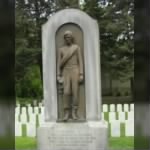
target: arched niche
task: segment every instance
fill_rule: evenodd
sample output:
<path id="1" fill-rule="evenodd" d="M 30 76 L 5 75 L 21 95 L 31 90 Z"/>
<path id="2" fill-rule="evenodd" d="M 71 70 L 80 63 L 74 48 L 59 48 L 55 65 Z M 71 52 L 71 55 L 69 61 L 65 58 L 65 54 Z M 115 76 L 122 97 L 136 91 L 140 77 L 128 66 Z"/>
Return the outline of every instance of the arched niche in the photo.
<path id="1" fill-rule="evenodd" d="M 57 94 L 56 71 L 56 58 L 57 60 L 56 51 L 56 34 L 59 29 L 65 24 L 75 24 L 79 26 L 83 33 L 84 60 L 85 82 L 85 112 L 86 120 L 89 121 L 97 121 L 101 119 L 101 86 L 100 61 L 99 38 L 99 30 L 97 22 L 85 13 L 77 9 L 66 9 L 58 12 L 49 19 L 42 27 L 42 43 L 43 65 L 43 69 L 44 93 L 45 113 L 45 117 L 46 121 L 56 121 L 58 118 L 58 105 Z"/>
<path id="2" fill-rule="evenodd" d="M 56 46 L 56 65 L 57 63 L 57 58 L 59 49 L 65 45 L 64 40 L 64 34 L 66 30 L 72 31 L 73 35 L 74 38 L 73 43 L 79 45 L 80 49 L 81 48 L 83 63 L 83 67 L 84 65 L 84 45 L 83 32 L 81 28 L 76 24 L 72 23 L 66 23 L 68 24 L 64 24 L 58 28 L 57 32 L 56 33 L 56 38 L 55 42 Z M 79 84 L 79 104 L 78 115 L 79 119 L 76 121 L 85 121 L 86 119 L 85 102 L 85 82 L 81 83 L 83 84 Z M 60 121 L 62 120 L 64 115 L 63 104 L 63 86 L 57 82 L 57 91 L 58 109 L 58 121 Z"/>

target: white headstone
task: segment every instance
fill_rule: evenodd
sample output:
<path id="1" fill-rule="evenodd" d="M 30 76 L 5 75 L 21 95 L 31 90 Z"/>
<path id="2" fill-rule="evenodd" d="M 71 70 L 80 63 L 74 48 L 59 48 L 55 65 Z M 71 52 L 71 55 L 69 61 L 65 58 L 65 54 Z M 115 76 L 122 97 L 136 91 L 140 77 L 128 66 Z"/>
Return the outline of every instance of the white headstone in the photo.
<path id="1" fill-rule="evenodd" d="M 124 104 L 124 112 L 128 112 L 129 110 L 129 104 Z"/>
<path id="2" fill-rule="evenodd" d="M 35 137 L 36 135 L 36 125 L 35 124 L 30 122 L 31 123 L 27 123 L 26 126 L 27 131 L 26 129 L 27 133 L 27 136 L 30 137 Z"/>
<path id="3" fill-rule="evenodd" d="M 24 114 L 26 114 L 27 113 L 26 108 L 27 107 L 22 107 L 21 109 L 21 113 Z"/>
<path id="4" fill-rule="evenodd" d="M 117 104 L 117 112 L 122 112 L 123 111 L 122 106 L 122 104 Z"/>
<path id="5" fill-rule="evenodd" d="M 15 136 L 22 136 L 22 124 L 18 122 L 15 122 Z"/>
<path id="6" fill-rule="evenodd" d="M 118 118 L 121 123 L 124 123 L 126 119 L 125 114 L 125 112 L 119 112 L 118 114 Z"/>
<path id="7" fill-rule="evenodd" d="M 130 111 L 134 111 L 134 104 L 130 104 Z"/>
<path id="8" fill-rule="evenodd" d="M 15 116 L 15 122 L 18 122 L 19 120 L 19 114 L 16 113 Z"/>
<path id="9" fill-rule="evenodd" d="M 44 115 L 40 114 L 38 116 L 39 126 L 44 123 L 45 123 L 45 120 Z"/>
<path id="10" fill-rule="evenodd" d="M 116 120 L 116 112 L 109 112 L 109 116 L 108 114 L 109 118 L 109 122 L 111 122 L 115 120 Z"/>
<path id="11" fill-rule="evenodd" d="M 110 104 L 110 112 L 115 112 L 115 104 Z"/>
<path id="12" fill-rule="evenodd" d="M 30 105 L 28 108 L 28 114 L 32 114 L 33 113 L 33 109 Z"/>
<path id="13" fill-rule="evenodd" d="M 39 114 L 39 107 L 34 107 L 34 112 L 35 114 Z"/>
<path id="14" fill-rule="evenodd" d="M 36 124 L 36 114 L 30 114 L 29 117 L 29 122 L 32 123 Z"/>
<path id="15" fill-rule="evenodd" d="M 134 136 L 134 121 L 132 120 L 129 120 L 125 121 L 125 136 Z"/>
<path id="16" fill-rule="evenodd" d="M 112 121 L 110 126 L 111 126 L 110 130 L 112 130 L 110 132 L 112 137 L 120 137 L 121 135 L 120 126 L 120 122 L 118 121 Z"/>
<path id="17" fill-rule="evenodd" d="M 103 104 L 103 108 L 102 111 L 104 112 L 108 112 L 108 105 L 107 104 Z"/>
<path id="18" fill-rule="evenodd" d="M 127 119 L 128 118 L 127 120 L 134 120 L 134 111 L 131 111 L 126 114 L 128 114 L 127 117 L 128 115 Z"/>
<path id="19" fill-rule="evenodd" d="M 26 124 L 27 122 L 27 114 L 23 113 L 20 115 L 20 120 L 22 124 Z"/>

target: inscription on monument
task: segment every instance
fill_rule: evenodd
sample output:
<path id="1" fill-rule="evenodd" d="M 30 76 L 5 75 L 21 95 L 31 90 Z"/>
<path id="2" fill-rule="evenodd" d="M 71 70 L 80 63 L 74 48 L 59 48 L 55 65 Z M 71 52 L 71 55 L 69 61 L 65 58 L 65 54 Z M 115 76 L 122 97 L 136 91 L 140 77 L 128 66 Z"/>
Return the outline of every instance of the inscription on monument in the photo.
<path id="1" fill-rule="evenodd" d="M 66 130 L 60 130 L 60 131 L 56 133 L 57 132 L 51 132 L 49 137 L 50 146 L 54 146 L 57 150 L 62 150 L 62 148 L 66 150 L 77 150 L 79 148 L 82 150 L 87 150 L 89 144 L 92 144 L 93 142 L 96 138 L 92 136 L 92 134 L 91 133 L 86 131 L 87 132 L 83 131 L 75 131 L 73 132 L 72 130 L 68 131 L 70 130 L 64 131 Z"/>

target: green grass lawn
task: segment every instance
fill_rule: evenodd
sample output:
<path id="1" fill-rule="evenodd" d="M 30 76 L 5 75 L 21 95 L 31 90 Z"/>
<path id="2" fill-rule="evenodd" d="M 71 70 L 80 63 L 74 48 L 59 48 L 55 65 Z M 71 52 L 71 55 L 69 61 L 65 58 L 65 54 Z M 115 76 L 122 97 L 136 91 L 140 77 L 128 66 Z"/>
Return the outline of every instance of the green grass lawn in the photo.
<path id="1" fill-rule="evenodd" d="M 116 149 L 120 150 L 121 149 L 134 149 L 134 137 L 124 137 L 116 138 L 112 137 L 114 138 L 109 138 L 109 147 L 112 148 L 116 150 Z"/>
<path id="2" fill-rule="evenodd" d="M 125 137 L 125 127 L 123 123 L 121 125 L 121 137 L 117 138 L 113 137 L 110 137 L 110 123 L 109 126 L 109 147 L 116 150 L 127 149 L 133 149 L 134 147 L 134 137 Z M 36 138 L 32 138 L 26 137 L 26 127 L 24 124 L 22 127 L 23 133 L 23 137 L 16 137 L 16 149 L 36 149 L 37 144 L 36 142 Z M 105 117 L 105 120 L 108 120 L 108 113 L 104 113 Z M 118 115 L 116 112 L 116 116 L 118 117 Z"/>
<path id="3" fill-rule="evenodd" d="M 129 149 L 134 148 L 134 138 L 132 137 L 121 137 L 119 138 L 109 138 L 109 147 L 112 148 L 120 150 L 120 149 L 124 148 Z M 36 138 L 20 137 L 16 137 L 16 149 L 36 149 Z"/>
<path id="4" fill-rule="evenodd" d="M 36 138 L 22 137 L 16 137 L 15 141 L 15 145 L 16 149 L 35 149 L 37 144 L 36 143 Z"/>

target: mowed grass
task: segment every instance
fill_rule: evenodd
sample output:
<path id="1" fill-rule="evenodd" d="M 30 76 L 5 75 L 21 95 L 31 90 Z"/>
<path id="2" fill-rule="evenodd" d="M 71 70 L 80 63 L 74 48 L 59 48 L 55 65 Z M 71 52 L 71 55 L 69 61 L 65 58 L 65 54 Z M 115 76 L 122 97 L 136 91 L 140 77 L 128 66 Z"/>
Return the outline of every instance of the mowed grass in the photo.
<path id="1" fill-rule="evenodd" d="M 15 140 L 15 145 L 16 149 L 36 149 L 37 145 L 37 139 L 36 138 L 24 137 L 16 137 Z"/>
<path id="2" fill-rule="evenodd" d="M 109 142 L 108 144 L 111 149 L 119 150 L 124 149 L 129 149 L 129 150 L 134 148 L 134 137 L 125 137 L 125 127 L 123 123 L 121 125 L 121 137 L 117 138 L 113 137 L 110 136 L 110 123 L 109 126 L 109 137 L 108 142 Z M 33 149 L 35 150 L 37 147 L 37 139 L 35 138 L 26 137 L 26 127 L 24 124 L 22 127 L 23 132 L 23 136 L 21 137 L 16 137 L 16 143 L 15 141 L 16 148 L 17 150 L 24 149 Z M 108 120 L 108 113 L 104 113 L 105 117 L 105 120 L 109 121 Z M 118 115 L 116 112 L 116 116 L 118 119 Z M 127 116 L 126 117 L 127 119 Z"/>
<path id="3" fill-rule="evenodd" d="M 126 149 L 134 149 L 134 137 L 124 137 L 116 138 L 113 137 L 109 138 L 109 147 L 114 149 L 116 150 L 119 149 L 117 150 Z"/>
<path id="4" fill-rule="evenodd" d="M 134 148 L 134 137 L 128 137 L 112 138 L 113 137 L 109 138 L 109 147 L 113 149 L 119 149 L 117 150 L 126 149 L 130 149 Z M 36 149 L 37 147 L 37 142 L 36 138 L 22 137 L 16 137 L 16 149 Z"/>

